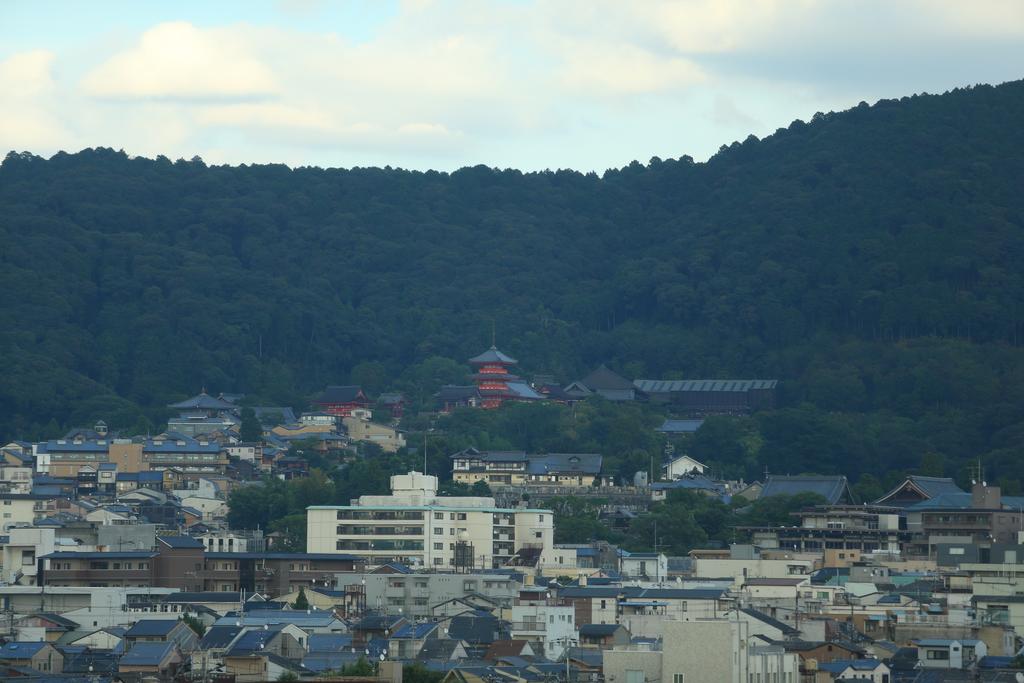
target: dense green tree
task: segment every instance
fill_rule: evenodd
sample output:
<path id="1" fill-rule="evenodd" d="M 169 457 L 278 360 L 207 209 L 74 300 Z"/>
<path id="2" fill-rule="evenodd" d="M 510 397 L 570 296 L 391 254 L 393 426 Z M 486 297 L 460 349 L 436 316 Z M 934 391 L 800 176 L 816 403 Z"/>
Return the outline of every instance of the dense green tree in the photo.
<path id="1" fill-rule="evenodd" d="M 299 593 L 295 601 L 292 605 L 292 608 L 296 610 L 302 610 L 304 611 L 310 609 L 310 604 L 305 594 L 304 588 L 300 587 Z"/>
<path id="2" fill-rule="evenodd" d="M 693 448 L 727 476 L 806 472 L 872 474 L 888 486 L 890 472 L 931 471 L 964 479 L 967 463 L 980 458 L 993 480 L 1024 482 L 1024 464 L 1013 456 L 1024 421 L 1024 274 L 1024 195 L 1017 186 L 1024 173 L 1024 82 L 880 101 L 795 122 L 769 136 L 726 146 L 704 164 L 685 156 L 588 174 L 562 170 L 529 173 L 478 166 L 445 173 L 380 168 L 326 169 L 277 165 L 211 166 L 198 159 L 173 163 L 101 148 L 44 158 L 12 151 L 0 166 L 0 305 L 12 323 L 0 331 L 0 440 L 53 438 L 102 418 L 115 430 L 157 431 L 168 417 L 167 404 L 200 389 L 244 393 L 257 404 L 303 408 L 323 385 L 358 381 L 374 392 L 396 388 L 407 395 L 411 428 L 444 430 L 428 448 L 428 471 L 443 475 L 447 453 L 466 446 L 553 451 L 577 448 L 604 453 L 607 471 L 623 481 L 658 464 L 665 442 L 651 429 L 667 412 L 653 405 L 605 405 L 601 400 L 549 411 L 534 405 L 436 422 L 420 416 L 442 384 L 468 383 L 467 359 L 490 345 L 492 325 L 501 348 L 521 361 L 516 374 L 570 381 L 602 363 L 634 378 L 769 377 L 781 379 L 778 408 L 744 419 L 710 421 Z M 401 459 L 361 447 L 378 467 L 318 462 L 333 482 L 336 500 L 362 490 L 378 490 Z M 273 514 L 255 513 L 260 522 L 281 518 L 290 504 L 270 494 Z"/>
<path id="3" fill-rule="evenodd" d="M 263 426 L 251 407 L 246 407 L 241 410 L 240 438 L 244 442 L 258 442 L 262 440 L 263 430 Z"/>

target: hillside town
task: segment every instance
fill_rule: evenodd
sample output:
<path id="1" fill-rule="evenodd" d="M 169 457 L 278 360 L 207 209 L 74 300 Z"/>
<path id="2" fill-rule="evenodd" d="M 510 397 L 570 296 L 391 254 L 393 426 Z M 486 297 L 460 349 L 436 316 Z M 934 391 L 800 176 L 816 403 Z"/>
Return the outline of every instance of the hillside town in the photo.
<path id="1" fill-rule="evenodd" d="M 230 502 L 235 491 L 311 477 L 309 462 L 296 443 L 346 463 L 386 460 L 411 447 L 399 423 L 408 404 L 397 391 L 373 397 L 352 385 L 328 387 L 298 416 L 291 407 L 247 405 L 238 395 L 202 393 L 170 405 L 166 429 L 154 435 L 120 434 L 101 421 L 42 442 L 12 441 L 0 449 L 0 606 L 0 680 L 40 681 L 180 681 L 373 680 L 400 683 L 405 677 L 449 683 L 605 682 L 825 683 L 833 680 L 908 681 L 997 681 L 1024 667 L 1024 536 L 1024 498 L 1004 495 L 979 472 L 967 491 L 950 478 L 911 475 L 876 500 L 859 500 L 844 476 L 767 474 L 756 482 L 722 478 L 689 454 L 666 448 L 663 463 L 626 481 L 605 469 L 603 453 L 545 453 L 467 448 L 447 454 L 448 471 L 412 470 L 390 476 L 390 491 L 361 495 L 343 505 L 307 505 L 303 549 L 282 532 L 231 523 Z M 628 380 L 605 367 L 564 385 L 515 376 L 515 360 L 493 347 L 470 361 L 472 384 L 439 386 L 434 413 L 497 409 L 516 402 L 653 401 L 672 406 L 672 416 L 654 430 L 663 436 L 697 431 L 707 415 L 757 410 L 774 402 L 775 380 Z M 806 494 L 818 502 L 792 512 L 787 524 L 736 528 L 736 541 L 672 555 L 659 547 L 644 553 L 587 537 L 556 543 L 559 514 L 550 504 L 567 496 L 595 502 L 602 525 L 618 527 L 683 491 L 741 507 Z"/>

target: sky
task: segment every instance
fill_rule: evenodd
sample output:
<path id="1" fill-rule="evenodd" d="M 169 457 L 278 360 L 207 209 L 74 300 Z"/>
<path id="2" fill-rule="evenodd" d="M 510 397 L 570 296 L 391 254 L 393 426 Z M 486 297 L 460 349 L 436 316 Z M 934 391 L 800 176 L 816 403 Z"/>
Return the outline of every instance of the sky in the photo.
<path id="1" fill-rule="evenodd" d="M 177 2 L 2 0 L 0 4 L 0 148 L 43 155 L 101 146 L 149 157 L 189 158 L 198 155 L 211 164 L 278 163 L 332 167 L 375 166 L 447 170 L 475 164 L 531 170 L 566 168 L 598 172 L 640 161 L 689 155 L 701 162 L 732 141 L 765 136 L 795 120 L 876 100 L 1024 78 L 1024 0 L 521 0 L 449 2 L 441 0 L 230 0 Z"/>

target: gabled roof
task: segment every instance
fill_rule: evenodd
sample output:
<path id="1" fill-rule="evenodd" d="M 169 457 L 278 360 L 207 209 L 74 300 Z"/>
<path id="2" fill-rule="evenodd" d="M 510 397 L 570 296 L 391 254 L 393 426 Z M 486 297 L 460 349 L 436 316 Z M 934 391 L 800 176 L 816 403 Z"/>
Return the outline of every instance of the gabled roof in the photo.
<path id="1" fill-rule="evenodd" d="M 120 665 L 149 666 L 157 666 L 167 659 L 176 648 L 176 644 L 172 642 L 138 642 L 120 659 Z"/>
<path id="2" fill-rule="evenodd" d="M 275 628 L 251 628 L 246 631 L 233 642 L 230 647 L 225 653 L 226 656 L 235 656 L 262 652 L 272 640 L 280 635 L 281 629 L 284 625 L 280 624 Z"/>
<path id="3" fill-rule="evenodd" d="M 143 619 L 136 622 L 125 634 L 127 638 L 146 637 L 162 637 L 168 635 L 180 622 L 176 620 L 168 619 Z"/>
<path id="4" fill-rule="evenodd" d="M 365 401 L 366 397 L 359 385 L 335 385 L 331 386 L 327 386 L 323 393 L 313 402 L 322 405 L 331 404 L 350 403 L 356 402 L 361 400 Z"/>
<path id="5" fill-rule="evenodd" d="M 180 402 L 167 405 L 168 408 L 179 410 L 232 410 L 238 408 L 236 404 L 217 398 L 212 397 L 202 391 L 200 394 Z"/>
<path id="6" fill-rule="evenodd" d="M 493 344 L 488 350 L 468 360 L 469 364 L 479 364 L 494 363 L 514 365 L 518 363 L 518 361 L 500 351 L 499 351 Z"/>
<path id="7" fill-rule="evenodd" d="M 770 475 L 761 492 L 760 499 L 780 495 L 795 495 L 805 493 L 814 493 L 823 497 L 828 504 L 835 504 L 841 501 L 852 499 L 847 480 L 845 476 L 837 475 L 833 476 L 805 475 L 788 476 Z"/>
<path id="8" fill-rule="evenodd" d="M 944 494 L 966 494 L 956 484 L 952 478 L 915 475 L 910 475 L 901 483 L 873 503 L 884 506 L 891 499 L 896 497 L 901 493 L 909 493 L 917 495 L 923 500 L 931 499 Z"/>
<path id="9" fill-rule="evenodd" d="M 45 642 L 31 642 L 11 641 L 0 646 L 0 659 L 29 659 L 49 644 Z"/>
<path id="10" fill-rule="evenodd" d="M 198 646 L 200 650 L 217 649 L 224 649 L 233 642 L 236 638 L 246 627 L 237 626 L 233 624 L 212 625 L 204 634 Z"/>
<path id="11" fill-rule="evenodd" d="M 339 652 L 344 648 L 352 647 L 352 637 L 350 634 L 330 633 L 315 633 L 308 636 L 307 645 L 309 653 L 318 652 Z"/>
<path id="12" fill-rule="evenodd" d="M 578 381 L 593 391 L 608 390 L 635 390 L 634 383 L 611 370 L 603 364 Z"/>

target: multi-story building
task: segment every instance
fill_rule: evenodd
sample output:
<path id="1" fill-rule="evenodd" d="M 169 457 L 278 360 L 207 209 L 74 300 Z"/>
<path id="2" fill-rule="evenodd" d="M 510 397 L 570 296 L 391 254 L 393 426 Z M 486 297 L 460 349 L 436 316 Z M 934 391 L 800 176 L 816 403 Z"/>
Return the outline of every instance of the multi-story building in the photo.
<path id="1" fill-rule="evenodd" d="M 937 548 L 942 545 L 961 545 L 976 544 L 983 547 L 1017 542 L 1018 534 L 1024 527 L 1024 497 L 1003 497 L 999 487 L 976 483 L 970 493 L 945 493 L 912 505 L 906 508 L 906 525 L 913 538 L 906 544 L 906 554 L 935 557 Z"/>
<path id="2" fill-rule="evenodd" d="M 307 509 L 307 548 L 310 553 L 353 553 L 367 558 L 372 563 L 403 562 L 414 566 L 429 567 L 489 568 L 502 566 L 518 552 L 528 549 L 542 555 L 552 550 L 553 532 L 553 513 L 549 510 L 521 508 L 498 508 L 491 497 L 438 497 L 437 492 L 437 477 L 416 472 L 391 477 L 391 496 L 362 496 L 350 506 L 314 506 Z"/>
<path id="3" fill-rule="evenodd" d="M 773 527 L 742 527 L 751 532 L 754 544 L 764 549 L 783 548 L 802 552 L 832 550 L 857 551 L 862 553 L 880 551 L 899 553 L 903 542 L 911 537 L 901 517 L 901 509 L 892 507 L 835 505 L 831 506 L 819 506 L 792 514 L 800 519 L 798 525 Z"/>
<path id="4" fill-rule="evenodd" d="M 352 411 L 352 415 L 341 419 L 350 439 L 354 441 L 375 443 L 385 452 L 393 453 L 406 446 L 406 441 L 404 435 L 393 427 L 372 422 L 372 412 L 366 409 L 357 409 Z"/>
<path id="5" fill-rule="evenodd" d="M 450 456 L 452 460 L 452 474 L 454 481 L 471 485 L 479 481 L 485 482 L 492 488 L 516 486 L 542 486 L 589 487 L 601 482 L 602 455 L 590 453 L 561 453 L 538 455 L 530 455 L 520 451 L 503 452 L 493 451 L 479 451 L 473 447 Z"/>
<path id="6" fill-rule="evenodd" d="M 447 611 L 448 602 L 457 601 L 451 608 L 457 612 L 465 611 L 472 604 L 480 604 L 496 609 L 510 608 L 522 584 L 513 571 L 489 573 L 476 572 L 468 573 L 438 572 L 402 573 L 370 573 L 338 574 L 336 588 L 348 594 L 360 593 L 366 608 L 389 613 L 399 612 L 409 618 L 424 618 L 440 616 Z"/>
<path id="7" fill-rule="evenodd" d="M 187 537 L 162 537 L 155 551 L 56 551 L 39 557 L 43 562 L 38 584 L 50 587 L 138 587 L 151 586 L 190 591 L 236 591 L 257 592 L 274 596 L 290 593 L 301 588 L 328 587 L 332 585 L 338 573 L 354 571 L 358 560 L 351 556 L 338 554 L 320 555 L 304 553 L 206 552 L 202 545 Z"/>

